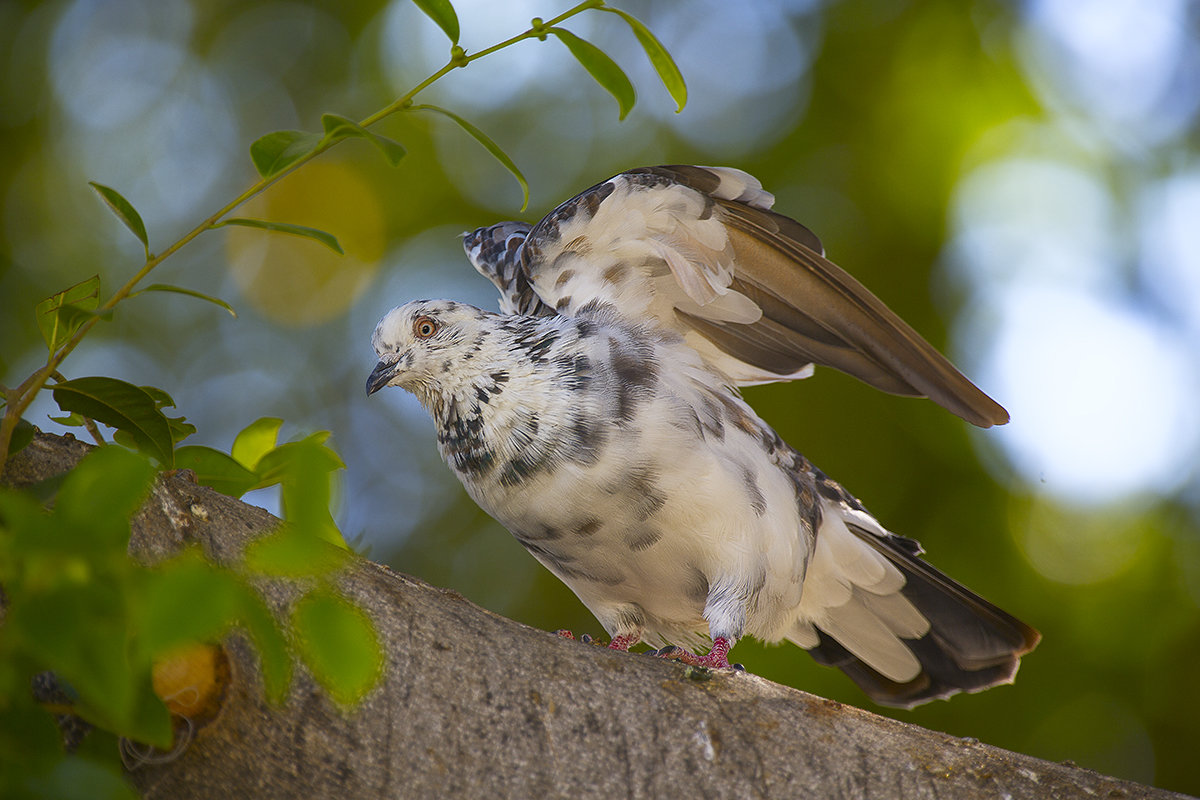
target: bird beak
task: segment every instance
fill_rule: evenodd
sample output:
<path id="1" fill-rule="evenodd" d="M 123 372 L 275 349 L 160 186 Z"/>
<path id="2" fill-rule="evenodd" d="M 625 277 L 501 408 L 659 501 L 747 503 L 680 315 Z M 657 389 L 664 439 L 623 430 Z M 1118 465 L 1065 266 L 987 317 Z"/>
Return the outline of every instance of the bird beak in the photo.
<path id="1" fill-rule="evenodd" d="M 401 362 L 397 360 L 390 361 L 380 360 L 375 367 L 368 378 L 366 384 L 366 391 L 368 396 L 373 394 L 388 384 L 395 376 Z"/>

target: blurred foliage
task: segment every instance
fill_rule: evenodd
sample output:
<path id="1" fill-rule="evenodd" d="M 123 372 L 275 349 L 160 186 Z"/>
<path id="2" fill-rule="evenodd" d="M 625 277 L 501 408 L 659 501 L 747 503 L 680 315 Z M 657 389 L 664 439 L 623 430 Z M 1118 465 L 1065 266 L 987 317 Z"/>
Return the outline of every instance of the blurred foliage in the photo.
<path id="1" fill-rule="evenodd" d="M 367 144 L 337 148 L 266 190 L 238 214 L 329 231 L 346 256 L 305 238 L 233 226 L 199 239 L 160 268 L 161 280 L 230 302 L 239 317 L 170 293 L 124 305 L 71 356 L 69 376 L 97 375 L 168 388 L 204 446 L 228 443 L 248 418 L 287 418 L 297 433 L 329 429 L 348 468 L 332 495 L 339 527 L 379 559 L 533 626 L 601 632 L 577 599 L 468 499 L 437 457 L 431 426 L 409 397 L 362 398 L 372 325 L 391 306 L 422 296 L 447 296 L 491 307 L 495 296 L 463 259 L 455 233 L 516 215 L 533 220 L 584 187 L 631 166 L 656 163 L 730 164 L 752 172 L 778 197 L 776 208 L 819 232 L 830 254 L 925 335 L 970 367 L 981 342 L 952 339 L 969 298 L 947 266 L 955 192 L 972 168 L 1009 142 L 1013 124 L 1040 124 L 1059 113 L 1027 66 L 1034 25 L 1024 8 L 993 0 L 818 0 L 740 5 L 692 0 L 673 4 L 622 3 L 655 33 L 684 70 L 689 106 L 681 113 L 643 55 L 641 37 L 611 17 L 571 26 L 627 70 L 643 101 L 618 122 L 619 79 L 596 87 L 559 41 L 524 42 L 489 63 L 450 73 L 425 98 L 464 117 L 508 153 L 530 188 L 529 212 L 508 170 L 444 115 L 397 114 L 371 129 L 408 153 L 393 170 Z M 0 54 L 9 66 L 0 80 L 0 198 L 0 382 L 11 387 L 44 363 L 47 346 L 91 310 L 89 274 L 109 288 L 127 280 L 144 256 L 140 239 L 117 225 L 94 192 L 117 185 L 147 233 L 151 251 L 174 239 L 256 179 L 246 145 L 273 130 L 317 130 L 321 115 L 333 110 L 353 117 L 384 105 L 442 64 L 449 37 L 471 53 L 568 7 L 457 2 L 461 31 L 407 2 L 112 0 L 101 12 L 85 1 L 0 3 Z M 824 370 L 802 384 L 754 388 L 747 396 L 783 436 L 863 500 L 889 528 L 922 541 L 933 564 L 1043 631 L 1043 644 L 1025 660 L 1015 685 L 903 712 L 871 709 L 935 729 L 1173 789 L 1200 794 L 1200 697 L 1191 680 L 1200 650 L 1200 537 L 1196 497 L 1180 487 L 1085 506 L 1058 496 L 1010 464 L 990 433 L 973 431 L 931 404 L 882 395 Z M 768 648 L 747 640 L 733 652 L 752 672 L 845 702 L 867 705 L 851 682 L 791 646 Z M 353 612 L 320 595 L 298 614 L 298 626 L 326 625 Z M 1194 134 L 1182 148 L 1145 157 L 1159 172 L 1196 159 Z M 353 656 L 370 638 L 350 621 L 346 669 L 369 679 L 370 664 Z M 58 409 L 46 395 L 25 416 L 44 429 Z M 1088 143 L 1099 137 L 1083 114 L 1066 115 Z M 76 284 L 80 289 L 35 315 L 37 303 Z M 260 489 L 248 497 L 278 511 L 281 499 Z M 232 468 L 222 474 L 238 488 L 255 484 Z M 286 573 L 288 548 L 265 556 Z"/>
<path id="2" fill-rule="evenodd" d="M 320 229 L 288 222 L 228 216 L 276 181 L 347 138 L 366 139 L 395 167 L 407 153 L 402 145 L 365 127 L 397 111 L 433 110 L 454 121 L 517 178 L 528 203 L 528 183 L 511 158 L 480 129 L 453 112 L 432 105 L 412 106 L 412 96 L 453 70 L 528 38 L 557 37 L 588 72 L 617 98 L 623 118 L 635 105 L 635 91 L 622 70 L 602 50 L 556 25 L 603 2 L 588 0 L 545 23 L 536 18 L 528 31 L 470 56 L 459 45 L 455 11 L 447 1 L 418 3 L 453 41 L 448 64 L 360 124 L 339 115 L 323 114 L 321 134 L 287 130 L 261 135 L 249 148 L 260 180 L 156 255 L 140 212 L 117 189 L 89 180 L 106 206 L 143 246 L 144 265 L 101 305 L 99 275 L 54 293 L 31 308 L 47 350 L 46 362 L 17 385 L 3 387 L 0 464 L 31 441 L 31 425 L 21 416 L 53 378 L 52 399 L 67 416 L 48 418 L 63 426 L 84 427 L 100 446 L 68 473 L 23 489 L 0 489 L 0 662 L 0 710 L 10 734 L 0 739 L 1 786 L 6 796 L 51 796 L 86 791 L 80 781 L 93 777 L 87 789 L 109 797 L 126 797 L 112 749 L 99 762 L 79 755 L 73 740 L 64 754 L 53 739 L 49 712 L 120 736 L 120 755 L 127 765 L 149 757 L 168 758 L 188 744 L 198 706 L 178 704 L 179 695 L 220 696 L 220 648 L 209 644 L 237 625 L 251 634 L 258 647 L 265 690 L 271 702 L 283 702 L 295 654 L 336 701 L 358 703 L 383 677 L 384 657 L 375 627 L 363 609 L 341 595 L 329 579 L 347 563 L 344 540 L 330 512 L 331 474 L 345 465 L 326 445 L 327 430 L 277 446 L 282 419 L 264 417 L 239 432 L 229 453 L 203 445 L 175 446 L 198 430 L 183 417 L 165 416 L 176 403 L 166 391 L 105 376 L 64 379 L 58 369 L 101 320 L 111 320 L 122 302 L 152 290 L 207 300 L 236 316 L 229 303 L 197 290 L 168 284 L 141 286 L 142 280 L 190 241 L 227 224 L 317 241 L 341 257 L 346 254 L 336 236 Z M 277 531 L 250 544 L 238 570 L 223 570 L 190 551 L 148 570 L 133 562 L 125 552 L 133 516 L 146 499 L 157 470 L 174 468 L 191 468 L 196 481 L 235 496 L 278 485 L 283 523 Z M 251 583 L 267 575 L 313 578 L 292 607 L 285 626 L 275 621 Z M 683 80 L 659 41 L 630 14 L 615 12 L 629 25 L 667 86 L 682 104 Z M 113 428 L 113 440 L 142 455 L 107 445 L 97 422 Z M 314 317 L 292 308 L 295 323 L 312 324 Z"/>
<path id="3" fill-rule="evenodd" d="M 276 447 L 279 420 L 260 420 L 244 432 L 231 455 L 210 471 L 219 487 L 232 483 L 220 470 L 230 463 L 259 485 L 281 484 L 288 520 L 279 532 L 254 542 L 241 569 L 218 568 L 192 550 L 149 568 L 136 564 L 128 555 L 131 517 L 146 500 L 158 468 L 148 457 L 109 444 L 92 451 L 63 480 L 52 479 L 27 490 L 0 489 L 0 620 L 0 788 L 5 797 L 60 796 L 57 784 L 105 770 L 114 779 L 101 781 L 95 796 L 127 796 L 116 779 L 117 749 L 63 757 L 48 709 L 34 707 L 30 690 L 37 677 L 52 674 L 67 696 L 52 706 L 56 713 L 75 715 L 106 732 L 168 751 L 178 733 L 164 705 L 174 694 L 198 691 L 190 682 L 163 696 L 156 683 L 160 666 L 176 658 L 181 647 L 216 640 L 237 626 L 250 635 L 258 649 L 265 691 L 272 702 L 283 702 L 291 676 L 293 652 L 335 699 L 350 705 L 361 699 L 382 677 L 383 654 L 373 626 L 362 610 L 338 595 L 330 579 L 346 563 L 345 546 L 329 516 L 329 473 L 342 463 L 323 443 L 326 432 Z M 300 597 L 286 626 L 278 624 L 252 584 L 265 575 L 299 575 L 319 579 Z M 50 511 L 37 498 L 46 496 Z"/>

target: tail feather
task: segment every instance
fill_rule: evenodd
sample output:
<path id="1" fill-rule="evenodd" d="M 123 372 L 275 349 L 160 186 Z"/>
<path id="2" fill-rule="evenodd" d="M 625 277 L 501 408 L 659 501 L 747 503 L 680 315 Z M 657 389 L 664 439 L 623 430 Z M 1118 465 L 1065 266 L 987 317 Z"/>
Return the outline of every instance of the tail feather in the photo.
<path id="1" fill-rule="evenodd" d="M 920 559 L 910 540 L 869 530 L 847 520 L 846 528 L 903 574 L 905 583 L 898 593 L 908 604 L 883 604 L 887 598 L 861 594 L 860 611 L 870 612 L 895 635 L 895 644 L 903 646 L 919 666 L 908 673 L 895 670 L 896 658 L 880 659 L 875 654 L 883 651 L 876 647 L 864 649 L 856 628 L 850 636 L 835 625 L 816 623 L 815 629 L 807 622 L 801 623 L 793 640 L 806 646 L 817 662 L 840 668 L 877 703 L 906 708 L 961 692 L 975 692 L 1014 680 L 1021 657 L 1039 644 L 1040 633 L 961 585 Z M 926 631 L 918 627 L 906 608 L 909 604 L 928 624 Z"/>
<path id="2" fill-rule="evenodd" d="M 962 670 L 980 670 L 1008 663 L 1015 675 L 1018 657 L 1032 650 L 1040 639 L 1040 634 L 1032 628 L 916 558 L 908 565 L 899 565 L 908 580 L 902 592 L 930 622 L 932 635 Z"/>
<path id="3" fill-rule="evenodd" d="M 964 670 L 955 663 L 941 644 L 932 635 L 904 642 L 923 667 L 915 679 L 903 683 L 892 681 L 852 654 L 829 635 L 818 630 L 819 646 L 808 651 L 818 663 L 839 668 L 876 702 L 882 705 L 904 708 L 910 708 L 937 699 L 944 699 L 960 692 L 974 693 L 1005 683 L 1011 683 L 1017 671 L 1020 657 L 1014 657 L 1010 662 L 975 670 Z"/>

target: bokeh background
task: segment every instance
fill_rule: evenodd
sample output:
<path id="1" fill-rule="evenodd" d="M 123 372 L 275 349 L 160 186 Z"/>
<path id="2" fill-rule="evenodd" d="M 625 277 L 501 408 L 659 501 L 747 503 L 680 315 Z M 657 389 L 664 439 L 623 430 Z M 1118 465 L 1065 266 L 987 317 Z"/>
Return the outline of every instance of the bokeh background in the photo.
<path id="1" fill-rule="evenodd" d="M 162 266 L 155 278 L 225 297 L 240 317 L 188 298 L 155 294 L 128 302 L 63 365 L 68 377 L 101 374 L 165 388 L 200 431 L 191 441 L 228 449 L 236 432 L 259 416 L 282 416 L 287 436 L 328 428 L 345 461 L 335 514 L 345 534 L 370 555 L 532 626 L 601 632 L 574 597 L 471 503 L 436 455 L 432 426 L 414 400 L 398 390 L 365 398 L 372 326 L 393 304 L 442 295 L 494 308 L 492 289 L 465 264 L 457 233 L 507 217 L 535 219 L 576 192 L 627 167 L 657 163 L 731 164 L 755 173 L 778 196 L 777 208 L 818 231 L 832 257 L 862 280 L 1012 411 L 1011 425 L 977 432 L 930 403 L 884 396 L 829 370 L 804 383 L 749 390 L 760 413 L 895 531 L 922 540 L 934 564 L 1041 629 L 1045 641 L 1024 663 L 1016 685 L 890 715 L 935 729 L 1173 789 L 1200 794 L 1200 298 L 1200 13 L 1188 0 L 801 0 L 773 3 L 623 0 L 670 48 L 690 84 L 690 105 L 679 115 L 620 19 L 593 11 L 568 26 L 613 54 L 638 84 L 640 104 L 620 123 L 614 103 L 555 42 L 528 42 L 453 74 L 422 97 L 464 114 L 504 146 L 530 178 L 533 202 L 522 216 L 516 183 L 473 141 L 444 119 L 403 116 L 378 129 L 406 144 L 410 156 L 393 170 L 364 142 L 349 141 L 277 185 L 240 214 L 327 228 L 342 240 L 345 258 L 305 240 L 242 229 L 206 234 Z M 98 272 L 109 292 L 140 266 L 139 247 L 86 186 L 93 179 L 122 191 L 147 219 L 152 248 L 161 249 L 254 180 L 247 145 L 271 129 L 316 129 L 325 110 L 360 118 L 390 101 L 445 61 L 446 38 L 406 0 L 215 1 L 159 0 L 3 1 L 0 11 L 0 382 L 15 385 L 45 359 L 31 309 L 36 301 Z M 743 642 L 735 653 L 753 672 L 845 702 L 869 705 L 848 680 L 794 648 Z M 568 8 L 563 0 L 457 1 L 466 49 L 478 50 Z M 53 404 L 43 397 L 27 417 L 49 431 Z M 273 509 L 278 499 L 262 492 L 250 500 Z"/>

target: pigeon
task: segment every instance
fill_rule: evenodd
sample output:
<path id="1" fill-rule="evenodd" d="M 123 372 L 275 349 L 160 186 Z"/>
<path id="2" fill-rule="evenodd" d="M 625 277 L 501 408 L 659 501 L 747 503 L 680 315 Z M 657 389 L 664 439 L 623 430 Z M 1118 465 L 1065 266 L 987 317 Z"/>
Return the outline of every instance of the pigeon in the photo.
<path id="1" fill-rule="evenodd" d="M 797 643 L 821 663 L 838 667 L 879 704 L 905 707 L 1009 682 L 1041 634 L 928 565 L 917 541 L 886 530 L 856 498 L 785 442 L 742 398 L 740 386 L 805 378 L 819 365 L 834 367 L 888 393 L 928 398 L 977 427 L 1004 424 L 1009 415 L 855 279 L 825 258 L 820 240 L 804 226 L 771 210 L 774 199 L 753 176 L 734 168 L 678 165 L 632 169 L 598 184 L 559 206 L 537 223 L 503 222 L 463 235 L 468 259 L 500 291 L 499 313 L 448 300 L 418 300 L 393 309 L 377 324 L 372 341 L 378 361 L 367 381 L 367 394 L 395 385 L 414 394 L 435 420 L 438 450 L 474 500 L 575 593 L 605 629 L 617 651 L 641 642 L 668 656 L 702 668 L 727 669 L 729 649 L 743 636 Z"/>

